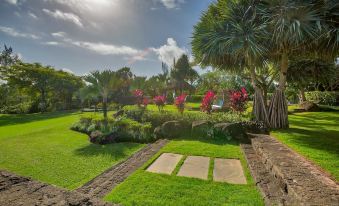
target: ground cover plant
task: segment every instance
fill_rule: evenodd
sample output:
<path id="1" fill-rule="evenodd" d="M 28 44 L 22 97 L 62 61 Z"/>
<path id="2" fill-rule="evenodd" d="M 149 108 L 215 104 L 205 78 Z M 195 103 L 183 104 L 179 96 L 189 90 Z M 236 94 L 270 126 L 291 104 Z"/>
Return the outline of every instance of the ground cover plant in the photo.
<path id="1" fill-rule="evenodd" d="M 328 172 L 338 181 L 339 179 L 339 160 L 338 162 L 339 154 L 339 135 L 338 137 L 339 129 L 338 125 L 339 119 L 339 114 L 338 110 L 333 112 L 315 112 L 295 113 L 289 115 L 290 123 L 290 128 L 288 129 L 273 131 L 271 134 L 279 140 L 284 143 L 298 153 L 304 156 Z"/>
<path id="2" fill-rule="evenodd" d="M 24 115 L 0 115 L 0 169 L 8 170 L 17 174 L 31 177 L 34 179 L 68 189 L 74 189 L 82 185 L 115 164 L 123 160 L 142 147 L 142 144 L 132 143 L 120 143 L 109 145 L 97 145 L 89 143 L 88 136 L 74 131 L 70 130 L 70 125 L 79 119 L 80 113 L 72 113 L 61 112 L 57 113 L 36 114 Z M 85 114 L 89 116 L 94 114 Z"/>
<path id="3" fill-rule="evenodd" d="M 251 177 L 239 145 L 236 141 L 218 140 L 209 140 L 201 141 L 186 139 L 173 140 L 163 148 L 147 163 L 128 178 L 105 197 L 105 200 L 117 203 L 121 203 L 126 206 L 133 205 L 205 205 L 263 205 L 262 198 L 257 189 Z M 212 182 L 212 173 L 210 172 L 208 181 L 198 179 L 183 177 L 179 177 L 174 174 L 179 170 L 178 166 L 172 175 L 165 175 L 146 172 L 145 170 L 162 152 L 168 152 L 182 154 L 185 156 L 190 155 L 196 155 L 212 157 L 233 158 L 240 159 L 248 184 L 246 185 L 237 185 L 225 183 Z"/>

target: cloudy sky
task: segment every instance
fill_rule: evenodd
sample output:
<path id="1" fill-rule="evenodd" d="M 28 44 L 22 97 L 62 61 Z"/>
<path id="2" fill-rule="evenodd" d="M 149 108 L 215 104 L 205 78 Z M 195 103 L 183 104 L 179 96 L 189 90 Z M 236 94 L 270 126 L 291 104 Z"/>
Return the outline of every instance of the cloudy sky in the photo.
<path id="1" fill-rule="evenodd" d="M 161 72 L 161 61 L 171 65 L 173 58 L 185 53 L 191 55 L 191 48 L 190 44 L 193 26 L 198 20 L 201 14 L 213 0 L 0 0 L 0 38 L 1 50 L 3 44 L 9 45 L 27 62 L 40 62 L 47 65 L 51 65 L 59 69 L 70 70 L 79 75 L 95 69 L 116 69 L 126 66 L 131 67 L 134 73 L 138 75 L 149 76 Z"/>

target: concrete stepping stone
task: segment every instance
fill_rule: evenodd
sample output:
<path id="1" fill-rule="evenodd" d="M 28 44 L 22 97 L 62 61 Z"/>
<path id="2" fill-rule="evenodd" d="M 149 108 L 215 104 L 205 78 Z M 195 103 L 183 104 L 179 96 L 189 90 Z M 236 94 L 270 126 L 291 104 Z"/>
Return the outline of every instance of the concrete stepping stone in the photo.
<path id="1" fill-rule="evenodd" d="M 183 156 L 184 155 L 169 153 L 163 153 L 152 165 L 148 167 L 147 171 L 149 172 L 167 174 L 171 174 L 176 167 L 176 166 Z"/>
<path id="2" fill-rule="evenodd" d="M 243 171 L 240 161 L 235 159 L 225 159 L 215 158 L 214 162 L 213 179 L 214 181 L 219 182 L 225 182 L 235 184 L 247 184 L 246 178 Z"/>
<path id="3" fill-rule="evenodd" d="M 177 176 L 181 176 L 198 178 L 207 180 L 208 178 L 208 174 L 210 158 L 209 157 L 195 156 L 188 156 L 181 167 L 177 175 Z"/>

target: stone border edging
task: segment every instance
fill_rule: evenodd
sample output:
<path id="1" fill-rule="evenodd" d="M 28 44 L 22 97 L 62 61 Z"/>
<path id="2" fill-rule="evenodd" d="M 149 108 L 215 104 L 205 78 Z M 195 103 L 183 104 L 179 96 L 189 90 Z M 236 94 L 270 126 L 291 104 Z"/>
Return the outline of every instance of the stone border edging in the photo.
<path id="1" fill-rule="evenodd" d="M 74 205 L 85 206 L 111 206 L 116 205 L 109 203 L 105 202 L 97 198 L 92 197 L 90 198 L 86 195 L 73 191 L 68 191 L 64 189 L 58 188 L 54 186 L 34 180 L 30 178 L 19 176 L 15 174 L 5 171 L 0 171 L 0 205 L 13 206 L 17 206 L 54 205 L 65 205 L 69 206 Z"/>
<path id="2" fill-rule="evenodd" d="M 161 139 L 153 143 L 148 145 L 141 149 L 137 152 L 124 161 L 117 164 L 112 167 L 90 181 L 85 184 L 81 187 L 75 190 L 78 192 L 85 194 L 91 197 L 103 198 L 107 194 L 112 191 L 114 187 L 121 183 L 130 175 L 139 168 L 158 152 L 162 147 L 166 145 L 169 141 L 165 139 Z"/>
<path id="3" fill-rule="evenodd" d="M 279 186 L 284 193 L 285 205 L 338 205 L 339 201 L 339 184 L 327 177 L 327 175 L 322 172 L 304 158 L 275 139 L 267 135 L 253 135 L 256 137 L 251 139 L 253 149 L 269 173 L 275 177 L 276 184 Z"/>

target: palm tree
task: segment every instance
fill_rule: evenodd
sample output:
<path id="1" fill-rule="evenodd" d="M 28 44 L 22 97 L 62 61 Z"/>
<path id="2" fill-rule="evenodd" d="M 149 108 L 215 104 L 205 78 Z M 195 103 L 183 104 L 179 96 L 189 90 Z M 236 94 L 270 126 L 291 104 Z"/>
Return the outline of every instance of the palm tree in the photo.
<path id="1" fill-rule="evenodd" d="M 84 78 L 85 81 L 91 84 L 91 88 L 92 86 L 96 91 L 102 97 L 103 109 L 104 118 L 107 119 L 107 103 L 108 97 L 112 92 L 116 91 L 123 85 L 123 81 L 116 72 L 110 70 L 98 71 L 99 70 L 91 72 L 87 75 Z"/>
<path id="2" fill-rule="evenodd" d="M 311 2 L 286 0 L 264 0 L 261 5 L 262 9 L 260 10 L 263 18 L 268 22 L 268 27 L 270 30 L 271 35 L 270 42 L 270 49 L 271 59 L 275 59 L 280 62 L 279 81 L 279 85 L 272 98 L 269 108 L 269 115 L 271 126 L 274 128 L 286 128 L 289 126 L 288 121 L 288 115 L 287 102 L 284 94 L 286 83 L 286 79 L 289 62 L 289 58 L 292 56 L 298 56 L 307 55 L 306 53 L 311 51 L 305 49 L 307 45 L 315 39 L 319 26 L 320 18 L 319 14 Z"/>
<path id="3" fill-rule="evenodd" d="M 257 76 L 255 71 L 257 66 L 262 66 L 267 49 L 266 48 L 269 35 L 267 31 L 265 20 L 258 15 L 256 4 L 254 0 L 233 1 L 219 0 L 217 3 L 211 4 L 208 10 L 202 16 L 199 23 L 195 26 L 193 35 L 192 48 L 196 61 L 203 66 L 212 66 L 219 69 L 233 71 L 240 73 L 245 69 L 249 71 L 251 78 L 252 85 L 255 90 L 253 112 L 256 119 L 263 121 L 269 126 L 268 116 L 263 98 L 262 92 L 257 85 Z"/>

